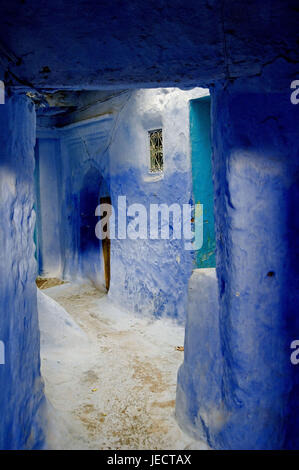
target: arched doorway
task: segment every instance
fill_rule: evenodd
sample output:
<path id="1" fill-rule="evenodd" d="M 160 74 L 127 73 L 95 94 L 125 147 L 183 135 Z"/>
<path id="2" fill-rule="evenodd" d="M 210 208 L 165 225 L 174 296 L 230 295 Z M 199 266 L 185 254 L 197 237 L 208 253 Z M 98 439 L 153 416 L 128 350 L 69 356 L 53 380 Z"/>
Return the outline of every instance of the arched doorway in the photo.
<path id="1" fill-rule="evenodd" d="M 81 272 L 83 276 L 88 278 L 97 284 L 102 277 L 101 268 L 103 264 L 104 276 L 104 283 L 107 291 L 109 290 L 110 280 L 110 241 L 109 237 L 101 241 L 96 235 L 95 230 L 97 220 L 95 214 L 96 209 L 99 203 L 111 203 L 111 199 L 108 192 L 108 187 L 99 170 L 95 167 L 91 167 L 84 176 L 80 193 L 80 256 Z M 101 264 L 101 252 L 103 262 Z"/>

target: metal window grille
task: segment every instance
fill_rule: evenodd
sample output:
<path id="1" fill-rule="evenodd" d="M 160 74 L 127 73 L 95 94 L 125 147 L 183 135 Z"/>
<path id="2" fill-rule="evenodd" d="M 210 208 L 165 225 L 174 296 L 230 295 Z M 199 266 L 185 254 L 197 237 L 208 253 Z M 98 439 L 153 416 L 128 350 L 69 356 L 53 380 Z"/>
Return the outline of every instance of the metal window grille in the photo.
<path id="1" fill-rule="evenodd" d="M 150 144 L 150 171 L 153 172 L 159 172 L 163 171 L 163 146 L 162 129 L 156 129 L 148 132 L 149 136 Z"/>

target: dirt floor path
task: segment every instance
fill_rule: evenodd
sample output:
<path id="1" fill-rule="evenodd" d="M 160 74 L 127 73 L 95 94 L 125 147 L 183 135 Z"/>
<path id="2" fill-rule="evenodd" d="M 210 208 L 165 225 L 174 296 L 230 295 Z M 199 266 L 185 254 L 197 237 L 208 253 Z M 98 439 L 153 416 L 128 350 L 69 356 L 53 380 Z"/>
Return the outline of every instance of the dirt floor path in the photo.
<path id="1" fill-rule="evenodd" d="M 204 444 L 195 442 L 181 431 L 174 418 L 175 395 L 177 370 L 183 359 L 183 352 L 175 349 L 183 344 L 185 330 L 171 321 L 143 319 L 121 311 L 113 305 L 105 294 L 88 285 L 63 284 L 40 291 L 38 297 L 41 337 L 41 351 L 42 373 L 45 381 L 46 393 L 49 403 L 49 447 L 57 449 L 189 449 L 206 448 Z"/>

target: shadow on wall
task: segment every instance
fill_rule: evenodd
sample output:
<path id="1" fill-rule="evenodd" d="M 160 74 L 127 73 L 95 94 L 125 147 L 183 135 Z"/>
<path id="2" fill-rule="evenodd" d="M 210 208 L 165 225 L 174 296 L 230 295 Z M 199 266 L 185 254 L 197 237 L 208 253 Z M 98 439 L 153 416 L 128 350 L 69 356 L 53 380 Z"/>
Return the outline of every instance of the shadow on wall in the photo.
<path id="1" fill-rule="evenodd" d="M 108 275 L 107 271 L 110 266 L 110 258 L 107 259 L 107 246 L 98 239 L 95 233 L 95 229 L 97 220 L 95 214 L 96 209 L 102 198 L 109 198 L 109 190 L 106 182 L 97 168 L 91 167 L 84 176 L 82 183 L 82 188 L 80 192 L 80 231 L 79 254 L 81 274 L 83 278 L 87 278 L 98 285 L 102 285 L 103 271 L 104 268 L 105 283 L 107 290 L 109 287 L 109 283 L 107 280 Z"/>

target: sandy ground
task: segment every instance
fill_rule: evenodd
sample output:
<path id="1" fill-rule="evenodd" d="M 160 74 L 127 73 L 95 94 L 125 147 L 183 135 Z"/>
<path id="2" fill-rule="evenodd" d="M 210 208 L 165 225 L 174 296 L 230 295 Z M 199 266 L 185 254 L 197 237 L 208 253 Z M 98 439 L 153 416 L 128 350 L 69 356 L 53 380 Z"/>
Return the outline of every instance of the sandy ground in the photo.
<path id="1" fill-rule="evenodd" d="M 49 423 L 48 444 L 51 449 L 161 449 L 206 449 L 206 444 L 195 442 L 180 430 L 174 418 L 174 412 L 177 370 L 183 359 L 183 352 L 175 349 L 184 342 L 184 329 L 169 320 L 156 320 L 141 318 L 121 311 L 111 303 L 107 295 L 88 285 L 64 284 L 38 292 L 38 299 L 41 336 L 41 351 L 42 373 L 45 381 L 46 393 L 49 403 Z"/>
<path id="2" fill-rule="evenodd" d="M 36 284 L 38 288 L 42 290 L 45 289 L 59 285 L 64 284 L 64 281 L 61 280 L 57 278 L 46 278 L 38 277 L 36 280 Z"/>

